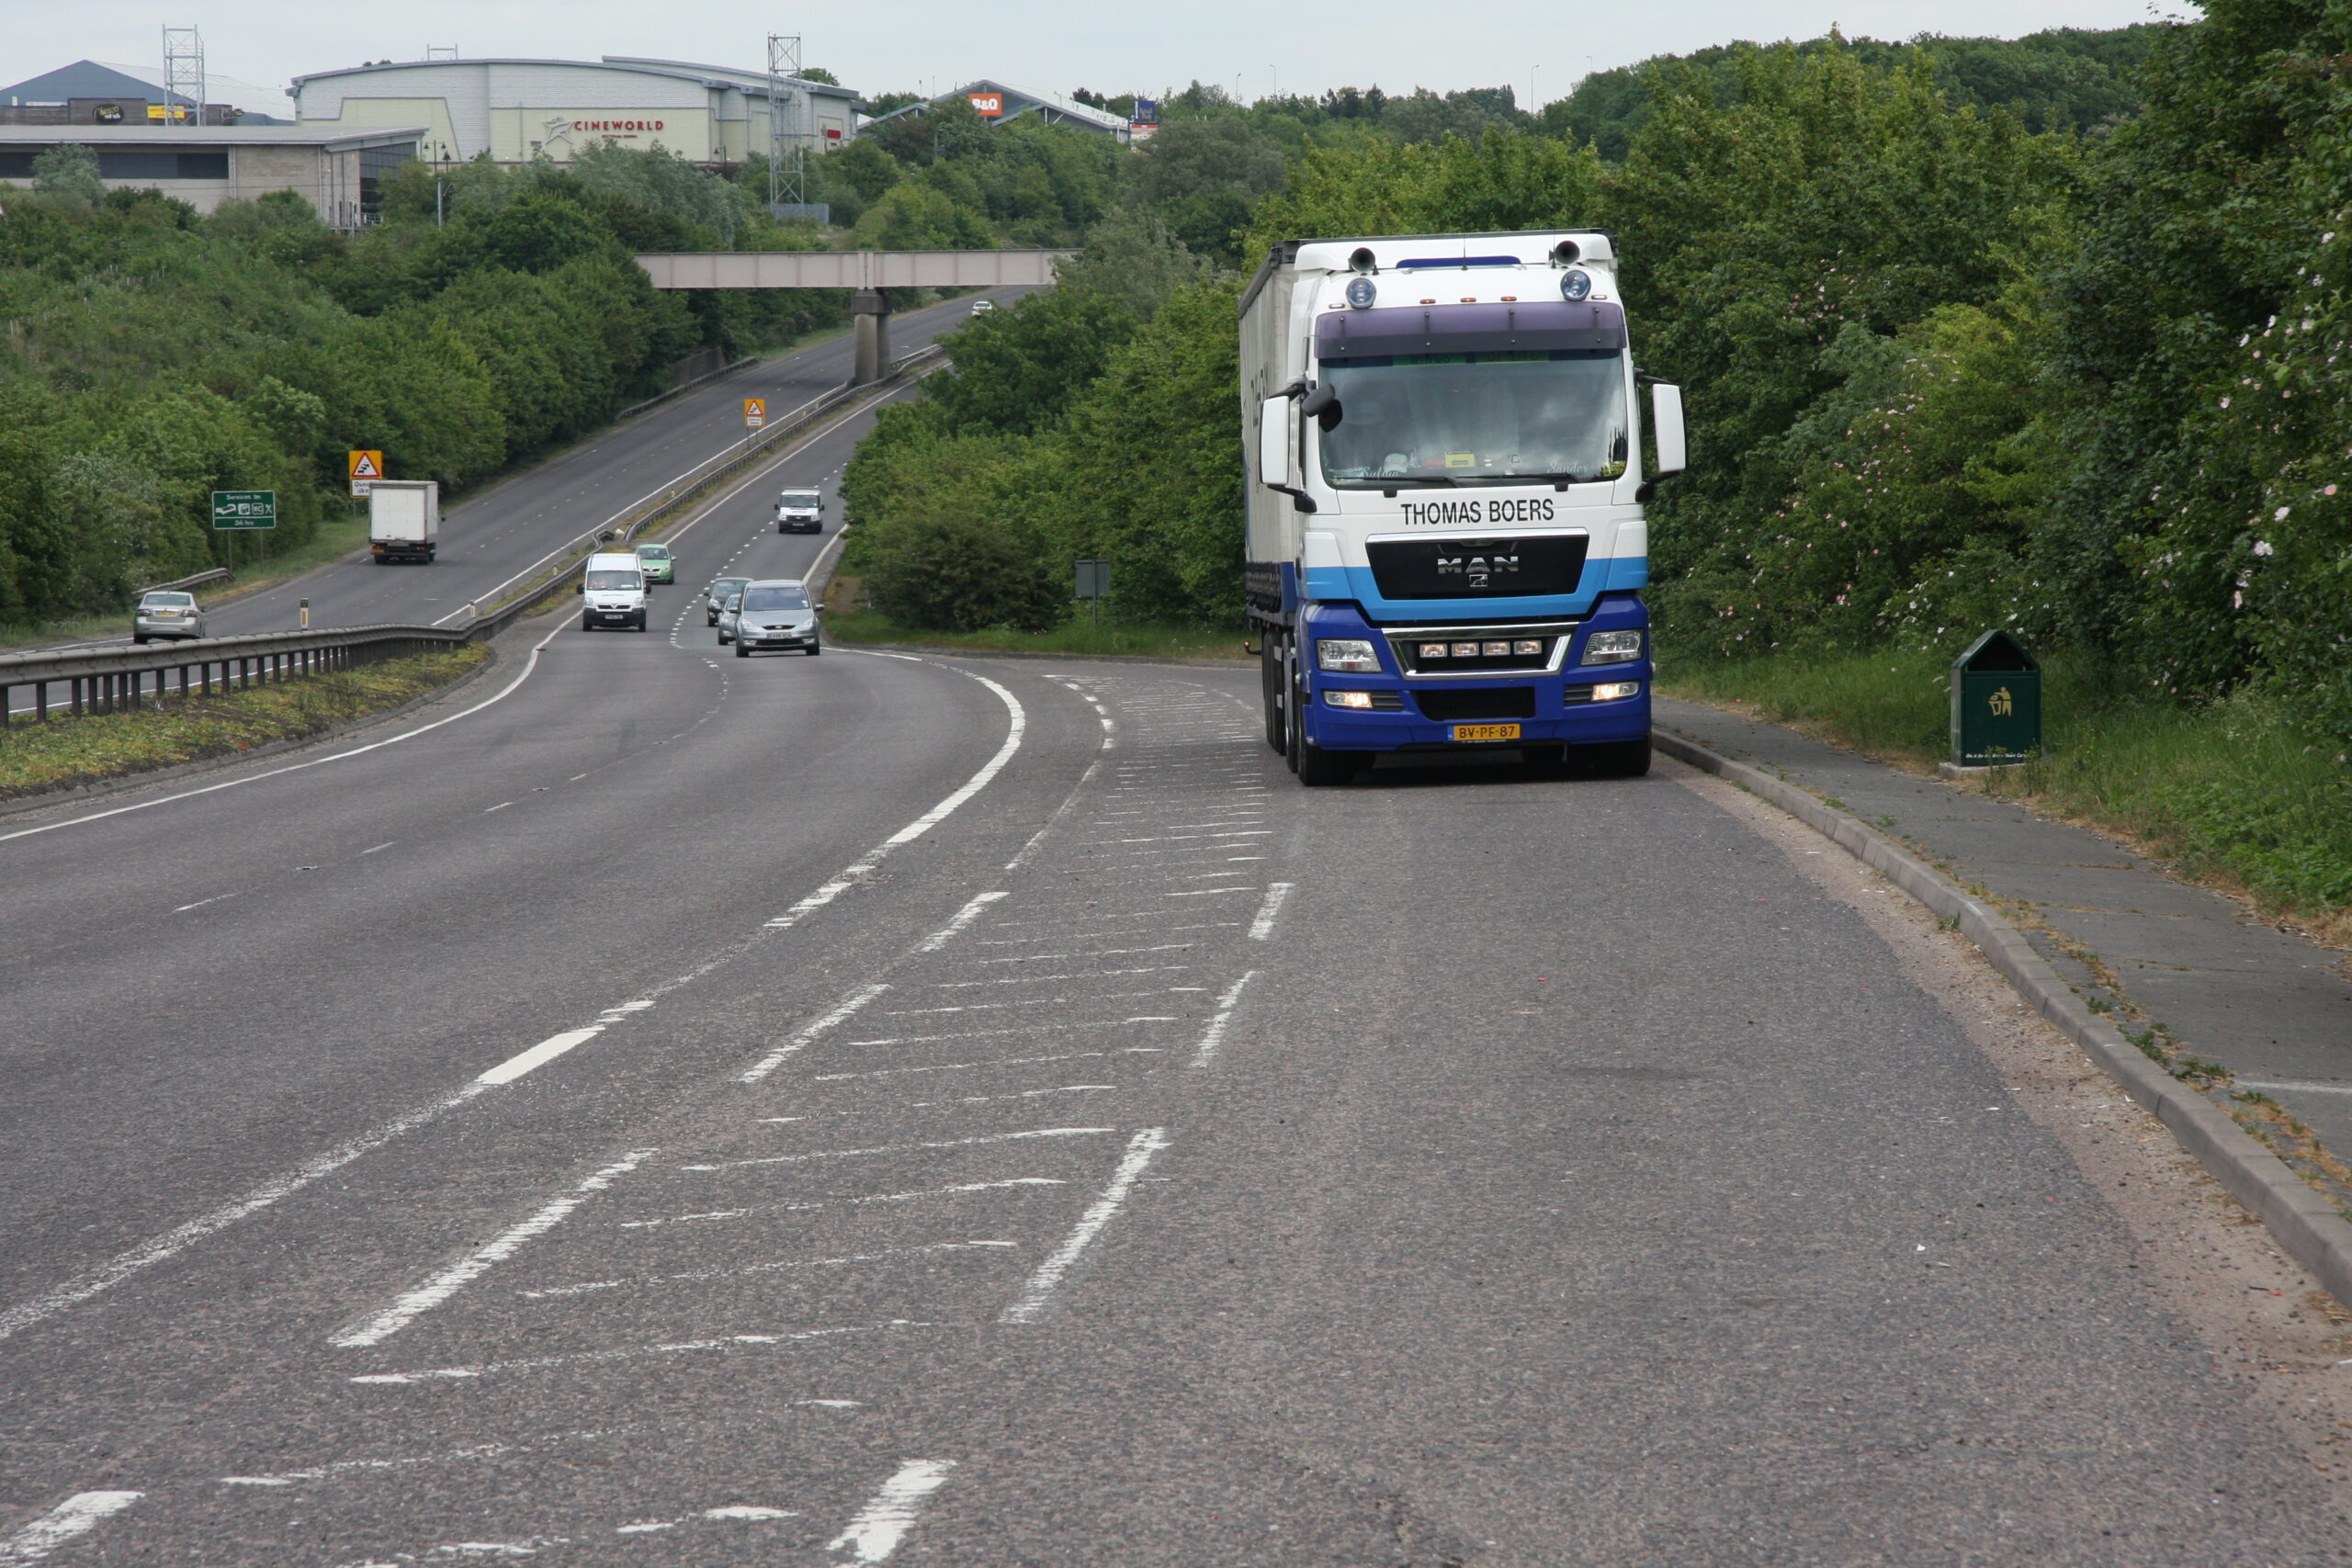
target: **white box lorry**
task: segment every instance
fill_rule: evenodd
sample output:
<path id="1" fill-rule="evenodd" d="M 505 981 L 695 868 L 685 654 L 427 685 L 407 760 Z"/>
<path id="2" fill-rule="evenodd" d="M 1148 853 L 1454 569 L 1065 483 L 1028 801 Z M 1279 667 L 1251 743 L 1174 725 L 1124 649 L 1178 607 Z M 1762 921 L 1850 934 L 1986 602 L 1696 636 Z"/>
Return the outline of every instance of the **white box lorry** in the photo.
<path id="1" fill-rule="evenodd" d="M 1634 370 L 1611 237 L 1597 231 L 1289 241 L 1274 247 L 1243 294 L 1239 321 L 1247 518 L 1246 613 L 1261 643 L 1266 737 L 1306 785 L 1342 783 L 1381 753 L 1510 748 L 1538 767 L 1579 761 L 1609 773 L 1643 773 L 1650 759 L 1650 664 L 1645 502 L 1657 478 L 1686 465 L 1680 392 Z M 1645 474 L 1638 385 L 1649 381 L 1653 459 Z"/>
<path id="2" fill-rule="evenodd" d="M 430 562 L 435 558 L 440 521 L 437 481 L 375 479 L 368 494 L 371 557 L 379 564 L 399 561 Z"/>

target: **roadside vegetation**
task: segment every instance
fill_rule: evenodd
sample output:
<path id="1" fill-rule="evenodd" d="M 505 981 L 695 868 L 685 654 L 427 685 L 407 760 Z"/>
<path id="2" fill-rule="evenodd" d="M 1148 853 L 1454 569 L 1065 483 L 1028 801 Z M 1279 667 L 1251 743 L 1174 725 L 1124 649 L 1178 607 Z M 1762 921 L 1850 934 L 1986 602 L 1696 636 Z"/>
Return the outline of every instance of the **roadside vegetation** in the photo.
<path id="1" fill-rule="evenodd" d="M 235 756 L 269 743 L 310 737 L 351 720 L 399 706 L 458 680 L 488 658 L 487 648 L 469 646 L 221 694 L 150 703 L 135 710 L 17 722 L 0 749 L 0 801 L 206 759 Z"/>

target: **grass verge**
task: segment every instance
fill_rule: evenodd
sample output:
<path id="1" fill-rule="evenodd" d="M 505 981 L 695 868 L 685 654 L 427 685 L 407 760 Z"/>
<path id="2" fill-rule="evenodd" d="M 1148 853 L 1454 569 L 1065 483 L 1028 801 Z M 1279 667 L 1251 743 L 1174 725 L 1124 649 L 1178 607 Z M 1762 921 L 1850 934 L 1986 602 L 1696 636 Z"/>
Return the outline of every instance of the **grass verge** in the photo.
<path id="1" fill-rule="evenodd" d="M 457 680 L 489 657 L 486 647 L 469 646 L 209 697 L 175 700 L 138 710 L 14 725 L 0 744 L 0 800 L 254 750 L 266 743 L 317 734 L 341 723 L 399 705 Z"/>
<path id="2" fill-rule="evenodd" d="M 2050 815 L 2120 833 L 2187 876 L 2249 898 L 2267 913 L 2292 918 L 2326 942 L 2352 946 L 2352 771 L 2341 744 L 2301 728 L 2281 704 L 2249 691 L 2210 705 L 2189 706 L 2127 692 L 2096 661 L 2063 653 L 2043 658 L 2044 757 L 1988 776 L 1987 792 L 2029 803 Z M 1735 706 L 1888 761 L 1926 771 L 1949 754 L 1944 661 L 1930 653 L 1884 652 L 1672 667 L 1659 677 L 1663 694 Z"/>
<path id="3" fill-rule="evenodd" d="M 1080 618 L 1048 632 L 1033 634 L 1001 628 L 967 633 L 940 633 L 902 626 L 883 613 L 861 608 L 860 578 L 837 576 L 826 592 L 825 637 L 839 642 L 910 645 L 947 650 L 1111 655 L 1173 659 L 1244 657 L 1242 632 L 1190 625 L 1093 625 Z"/>

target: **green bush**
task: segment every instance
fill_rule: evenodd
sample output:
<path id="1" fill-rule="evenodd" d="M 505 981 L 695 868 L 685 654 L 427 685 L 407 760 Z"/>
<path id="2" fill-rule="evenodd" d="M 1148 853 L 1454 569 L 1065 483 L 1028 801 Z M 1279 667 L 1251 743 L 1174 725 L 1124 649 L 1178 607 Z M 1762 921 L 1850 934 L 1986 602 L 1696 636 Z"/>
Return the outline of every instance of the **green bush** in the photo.
<path id="1" fill-rule="evenodd" d="M 967 632 L 1000 627 L 1041 632 L 1059 624 L 1069 610 L 1069 592 L 1033 541 L 998 519 L 938 509 L 934 502 L 918 505 L 898 516 L 874 557 L 865 582 L 877 610 L 907 625 L 938 631 Z"/>

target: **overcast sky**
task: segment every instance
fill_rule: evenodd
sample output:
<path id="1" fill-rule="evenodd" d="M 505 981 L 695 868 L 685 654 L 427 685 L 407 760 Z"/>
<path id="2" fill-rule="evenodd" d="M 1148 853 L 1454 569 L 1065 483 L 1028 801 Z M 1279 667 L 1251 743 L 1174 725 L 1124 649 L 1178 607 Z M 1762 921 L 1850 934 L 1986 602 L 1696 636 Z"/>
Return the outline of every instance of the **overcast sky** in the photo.
<path id="1" fill-rule="evenodd" d="M 750 6 L 736 0 L 663 6 L 632 0 L 404 0 L 399 5 L 289 6 L 283 0 L 171 0 L 187 9 L 168 14 L 126 0 L 85 0 L 70 5 L 0 0 L 9 53 L 0 63 L 0 85 L 86 57 L 160 70 L 162 25 L 199 25 L 211 73 L 276 92 L 293 75 L 378 59 L 420 59 L 429 45 L 456 45 L 462 54 L 581 58 L 629 53 L 763 69 L 767 29 L 797 25 L 806 30 L 803 58 L 862 91 L 944 89 L 981 75 L 1051 95 L 1083 86 L 1112 93 L 1179 87 L 1196 78 L 1256 96 L 1349 85 L 1443 90 L 1511 83 L 1526 103 L 1532 73 L 1539 101 L 1562 96 L 1585 72 L 1731 40 L 1815 37 L 1836 23 L 1849 34 L 1899 39 L 1921 33 L 2014 36 L 2050 27 L 2109 28 L 2189 11 L 2187 6 L 2139 0 L 1685 0 L 1589 9 L 1592 25 L 1577 27 L 1577 9 L 1482 0 L 1363 0 L 1278 6 L 1257 0 L 1181 0 L 1155 5 L 1054 0 L 885 0 L 859 6 Z M 263 113 L 285 110 L 284 99 L 239 105 Z"/>

